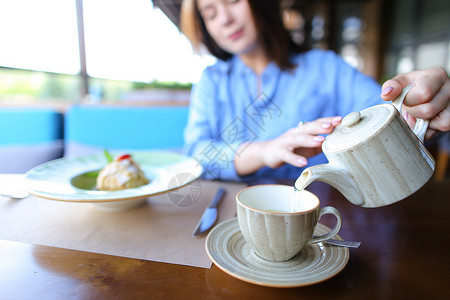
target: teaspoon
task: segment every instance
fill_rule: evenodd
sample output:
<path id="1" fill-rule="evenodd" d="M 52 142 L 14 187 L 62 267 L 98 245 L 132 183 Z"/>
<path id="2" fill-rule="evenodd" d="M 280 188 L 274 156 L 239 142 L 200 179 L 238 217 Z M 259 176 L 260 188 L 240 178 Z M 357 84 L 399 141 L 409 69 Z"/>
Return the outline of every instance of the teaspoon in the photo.
<path id="1" fill-rule="evenodd" d="M 349 241 L 345 241 L 333 239 L 327 239 L 329 240 L 322 241 L 322 243 L 326 243 L 332 245 L 346 247 L 355 248 L 359 248 L 361 244 L 361 242 Z"/>
<path id="2" fill-rule="evenodd" d="M 19 190 L 11 193 L 3 194 L 5 193 L 0 193 L 0 197 L 11 198 L 9 199 L 18 200 L 23 199 L 28 197 L 29 195 L 29 193 L 23 190 Z"/>

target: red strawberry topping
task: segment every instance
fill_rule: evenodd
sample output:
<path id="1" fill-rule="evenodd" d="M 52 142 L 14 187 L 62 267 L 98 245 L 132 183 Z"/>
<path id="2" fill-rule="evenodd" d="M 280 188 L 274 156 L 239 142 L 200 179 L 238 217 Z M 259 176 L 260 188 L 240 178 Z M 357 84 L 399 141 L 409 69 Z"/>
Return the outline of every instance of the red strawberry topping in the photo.
<path id="1" fill-rule="evenodd" d="M 120 160 L 130 159 L 131 157 L 132 156 L 128 154 L 124 154 L 116 158 L 116 161 L 122 161 Z"/>

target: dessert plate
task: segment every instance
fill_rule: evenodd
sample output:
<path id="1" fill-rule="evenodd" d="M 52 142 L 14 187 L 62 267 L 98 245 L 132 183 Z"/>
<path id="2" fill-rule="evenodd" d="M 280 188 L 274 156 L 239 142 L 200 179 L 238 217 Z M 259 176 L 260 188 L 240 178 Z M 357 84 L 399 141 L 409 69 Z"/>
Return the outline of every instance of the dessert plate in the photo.
<path id="1" fill-rule="evenodd" d="M 349 259 L 349 252 L 348 248 L 329 245 L 320 243 L 307 246 L 302 251 L 289 261 L 283 262 L 275 262 L 267 261 L 257 256 L 246 242 L 241 233 L 237 218 L 233 218 L 218 225 L 208 234 L 205 246 L 208 255 L 215 265 L 225 272 L 234 277 L 247 282 L 258 285 L 274 287 L 297 287 L 315 284 L 326 280 L 338 274 L 346 265 Z M 330 229 L 325 225 L 318 223 L 316 227 L 315 234 L 320 235 L 327 233 Z M 342 240 L 341 236 L 336 236 L 333 238 Z"/>
<path id="2" fill-rule="evenodd" d="M 195 180 L 202 174 L 203 168 L 196 160 L 177 153 L 157 151 L 138 151 L 130 153 L 151 183 L 140 187 L 114 191 L 100 191 L 95 189 L 96 179 L 97 174 L 107 163 L 106 159 L 102 153 L 72 158 L 61 158 L 43 164 L 32 169 L 25 174 L 25 187 L 30 194 L 47 199 L 63 201 L 97 203 L 116 202 L 112 207 L 122 208 L 130 204 L 134 206 L 138 200 L 173 190 L 188 184 Z M 118 201 L 129 201 L 119 203 Z"/>

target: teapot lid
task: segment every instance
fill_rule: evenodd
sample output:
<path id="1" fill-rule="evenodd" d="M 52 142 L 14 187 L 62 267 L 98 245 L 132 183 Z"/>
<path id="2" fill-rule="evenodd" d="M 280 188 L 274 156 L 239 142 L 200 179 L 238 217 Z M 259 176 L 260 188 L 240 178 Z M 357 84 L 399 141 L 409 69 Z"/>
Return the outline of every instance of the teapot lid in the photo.
<path id="1" fill-rule="evenodd" d="M 344 117 L 342 121 L 331 134 L 327 136 L 322 146 L 323 152 L 337 152 L 346 150 L 368 139 L 376 134 L 390 122 L 396 112 L 396 108 L 390 104 L 381 104 L 363 110 L 359 112 L 357 111 L 351 113 Z"/>

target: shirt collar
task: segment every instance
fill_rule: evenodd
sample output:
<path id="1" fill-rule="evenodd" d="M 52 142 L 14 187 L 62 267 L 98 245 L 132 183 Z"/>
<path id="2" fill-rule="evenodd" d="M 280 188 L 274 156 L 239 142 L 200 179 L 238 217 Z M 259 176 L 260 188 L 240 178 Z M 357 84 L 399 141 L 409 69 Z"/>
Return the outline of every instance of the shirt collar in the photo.
<path id="1" fill-rule="evenodd" d="M 233 73 L 243 77 L 241 77 L 245 83 L 247 92 L 250 93 L 250 97 L 253 99 L 259 99 L 264 102 L 269 101 L 275 96 L 279 83 L 279 79 L 281 75 L 282 71 L 274 62 L 270 62 L 266 67 L 261 75 L 257 76 L 253 70 L 246 65 L 239 57 L 235 55 L 231 59 L 230 63 L 233 67 Z M 262 90 L 258 90 L 259 87 Z M 260 80 L 260 83 L 257 82 Z"/>
<path id="2" fill-rule="evenodd" d="M 251 68 L 249 67 L 243 62 L 239 56 L 235 55 L 230 59 L 232 59 L 232 63 L 238 73 L 243 75 L 246 76 L 252 76 L 256 77 L 257 76 Z M 277 66 L 275 62 L 271 61 L 266 67 L 261 75 L 263 77 L 276 77 L 279 73 L 281 71 L 279 67 Z"/>

